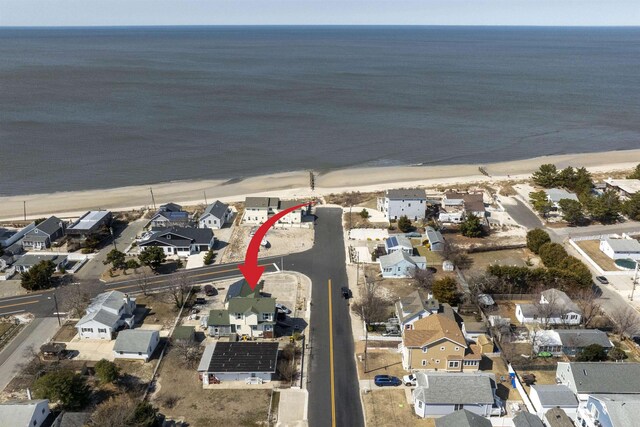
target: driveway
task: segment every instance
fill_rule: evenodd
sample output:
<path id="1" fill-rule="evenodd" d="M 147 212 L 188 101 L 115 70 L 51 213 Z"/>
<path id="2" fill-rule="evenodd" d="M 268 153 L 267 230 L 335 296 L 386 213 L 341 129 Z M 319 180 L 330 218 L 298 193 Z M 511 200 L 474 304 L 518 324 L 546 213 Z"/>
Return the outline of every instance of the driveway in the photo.
<path id="1" fill-rule="evenodd" d="M 75 350 L 80 353 L 73 359 L 75 360 L 98 361 L 102 359 L 106 359 L 112 361 L 114 360 L 113 347 L 114 349 L 115 340 L 82 340 L 75 336 L 72 341 L 67 343 L 67 350 Z"/>
<path id="2" fill-rule="evenodd" d="M 519 224 L 527 229 L 544 228 L 542 221 L 538 217 L 528 206 L 519 199 L 511 197 L 501 197 L 500 200 L 508 214 Z"/>
<path id="3" fill-rule="evenodd" d="M 308 394 L 307 390 L 295 389 L 282 389 L 280 392 L 280 396 L 278 412 L 278 421 L 276 426 L 281 427 L 302 427 L 308 425 L 307 417 L 308 399 Z"/>

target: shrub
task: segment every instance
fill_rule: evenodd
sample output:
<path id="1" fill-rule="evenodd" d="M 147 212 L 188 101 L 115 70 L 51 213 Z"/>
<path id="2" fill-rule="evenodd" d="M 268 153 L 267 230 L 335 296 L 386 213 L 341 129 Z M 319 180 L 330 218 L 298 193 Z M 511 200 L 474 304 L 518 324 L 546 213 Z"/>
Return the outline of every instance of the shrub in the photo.
<path id="1" fill-rule="evenodd" d="M 118 378 L 119 374 L 119 369 L 114 363 L 109 361 L 105 359 L 102 359 L 96 363 L 95 368 L 96 377 L 98 378 L 101 383 L 112 383 Z"/>
<path id="2" fill-rule="evenodd" d="M 540 247 L 546 243 L 552 242 L 551 241 L 549 234 L 545 231 L 541 229 L 534 229 L 527 232 L 526 240 L 528 249 L 538 255 Z"/>

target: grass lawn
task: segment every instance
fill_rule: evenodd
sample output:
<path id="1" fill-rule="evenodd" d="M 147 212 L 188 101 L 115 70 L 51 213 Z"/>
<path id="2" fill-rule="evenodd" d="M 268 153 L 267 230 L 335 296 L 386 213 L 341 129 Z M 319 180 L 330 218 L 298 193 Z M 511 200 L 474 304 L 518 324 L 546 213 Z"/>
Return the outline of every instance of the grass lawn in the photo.
<path id="1" fill-rule="evenodd" d="M 367 354 L 367 373 L 364 372 L 364 361 L 360 362 L 360 357 L 363 357 L 364 343 L 358 343 L 357 355 L 358 359 L 357 366 L 359 379 L 372 379 L 377 375 L 382 374 L 396 376 L 400 378 L 408 373 L 403 369 L 401 355 L 394 350 L 387 351 L 373 350 L 375 351 L 369 350 Z"/>
<path id="2" fill-rule="evenodd" d="M 372 391 L 363 395 L 366 423 L 370 426 L 382 427 L 387 426 L 393 427 L 400 426 L 412 426 L 435 427 L 435 420 L 431 418 L 422 419 L 415 415 L 412 406 L 408 403 L 404 390 L 392 389 L 391 388 Z"/>
<path id="3" fill-rule="evenodd" d="M 576 244 L 595 262 L 605 271 L 619 271 L 612 259 L 610 258 L 599 249 L 599 241 L 595 240 L 585 240 L 583 241 L 577 241 Z"/>
<path id="4" fill-rule="evenodd" d="M 75 322 L 68 322 L 63 324 L 54 337 L 52 341 L 57 342 L 70 342 L 74 337 L 77 333 L 77 329 L 75 327 Z"/>
<path id="5" fill-rule="evenodd" d="M 270 398 L 270 389 L 236 389 L 204 390 L 197 376 L 196 370 L 187 368 L 175 355 L 170 352 L 166 355 L 159 372 L 158 390 L 153 397 L 153 404 L 159 407 L 161 412 L 169 418 L 184 420 L 194 427 L 221 426 L 250 426 L 261 425 L 267 421 Z M 168 397 L 174 397 L 177 401 L 167 405 Z"/>
<path id="6" fill-rule="evenodd" d="M 170 327 L 174 322 L 179 311 L 176 307 L 171 295 L 165 292 L 166 293 L 157 293 L 146 295 L 140 295 L 136 296 L 137 309 L 146 309 L 147 312 L 143 322 L 145 324 L 163 325 L 165 327 Z"/>

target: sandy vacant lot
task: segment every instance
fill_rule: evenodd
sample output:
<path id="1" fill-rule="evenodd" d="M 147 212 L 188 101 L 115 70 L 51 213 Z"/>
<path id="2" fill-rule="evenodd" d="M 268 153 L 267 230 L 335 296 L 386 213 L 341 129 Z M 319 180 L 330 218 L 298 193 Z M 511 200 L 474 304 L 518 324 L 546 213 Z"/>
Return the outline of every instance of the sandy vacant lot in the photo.
<path id="1" fill-rule="evenodd" d="M 309 249 L 313 246 L 314 232 L 313 228 L 303 228 L 293 227 L 291 228 L 284 228 L 272 229 L 267 233 L 266 238 L 270 244 L 269 248 L 260 247 L 259 257 L 265 257 L 278 256 L 303 251 Z M 227 247 L 225 249 L 222 262 L 229 262 L 240 261 L 244 259 L 248 245 L 251 239 L 250 233 L 253 226 L 244 225 L 236 227 Z"/>
<path id="2" fill-rule="evenodd" d="M 363 395 L 365 414 L 367 425 L 379 427 L 413 426 L 428 427 L 435 427 L 435 420 L 432 418 L 420 419 L 414 412 L 412 406 L 408 403 L 405 390 L 399 389 L 385 388 L 383 389 L 375 390 Z"/>

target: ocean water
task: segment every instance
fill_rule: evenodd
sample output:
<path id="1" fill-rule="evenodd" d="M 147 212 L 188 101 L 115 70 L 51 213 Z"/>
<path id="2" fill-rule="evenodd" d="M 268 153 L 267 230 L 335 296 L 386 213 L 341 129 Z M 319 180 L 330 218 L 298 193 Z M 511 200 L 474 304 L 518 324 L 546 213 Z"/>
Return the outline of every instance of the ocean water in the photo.
<path id="1" fill-rule="evenodd" d="M 552 154 L 640 148 L 640 28 L 324 27 L 180 27 L 172 28 L 0 29 L 0 195 L 111 187 L 189 179 L 233 179 L 282 171 L 312 169 L 322 171 L 346 167 L 380 165 L 482 163 Z"/>

